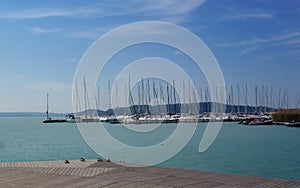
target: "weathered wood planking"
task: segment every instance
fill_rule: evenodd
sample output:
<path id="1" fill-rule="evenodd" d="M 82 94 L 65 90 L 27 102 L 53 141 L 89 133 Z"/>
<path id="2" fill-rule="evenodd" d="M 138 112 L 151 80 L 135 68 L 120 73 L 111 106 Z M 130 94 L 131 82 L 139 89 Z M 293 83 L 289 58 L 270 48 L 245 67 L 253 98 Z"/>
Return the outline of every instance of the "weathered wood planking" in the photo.
<path id="1" fill-rule="evenodd" d="M 30 162 L 0 163 L 0 187 L 25 187 L 23 188 L 42 187 L 54 188 L 61 187 L 76 188 L 83 187 L 87 188 L 106 187 L 122 187 L 126 188 L 137 187 L 184 187 L 211 187 L 222 188 L 235 187 L 239 188 L 248 187 L 296 187 L 300 188 L 300 182 L 295 181 L 257 177 L 210 172 L 180 169 L 154 166 L 137 168 L 123 166 L 110 162 L 96 162 L 96 160 L 88 160 L 85 162 L 70 160 L 70 164 L 65 164 L 64 161 L 52 161 Z"/>

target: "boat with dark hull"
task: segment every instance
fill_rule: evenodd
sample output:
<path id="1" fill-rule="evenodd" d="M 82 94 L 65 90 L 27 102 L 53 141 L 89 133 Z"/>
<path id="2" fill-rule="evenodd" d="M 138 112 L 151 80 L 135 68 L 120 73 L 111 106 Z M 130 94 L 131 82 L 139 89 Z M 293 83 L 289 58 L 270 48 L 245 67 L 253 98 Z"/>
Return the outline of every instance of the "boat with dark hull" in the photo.
<path id="1" fill-rule="evenodd" d="M 60 123 L 71 122 L 75 122 L 75 116 L 70 115 L 72 114 L 66 115 L 68 116 L 64 119 L 52 119 L 49 115 L 49 95 L 47 92 L 47 101 L 46 106 L 47 110 L 46 111 L 46 120 L 43 121 L 43 123 Z"/>
<path id="2" fill-rule="evenodd" d="M 283 124 L 288 127 L 300 127 L 300 122 L 289 122 L 287 123 Z"/>
<path id="3" fill-rule="evenodd" d="M 248 125 L 272 125 L 273 124 L 273 120 L 271 119 L 259 119 L 261 120 L 258 119 L 256 120 L 251 121 Z"/>
<path id="4" fill-rule="evenodd" d="M 64 119 L 53 119 L 50 118 L 45 120 L 44 119 L 43 123 L 63 123 L 68 121 Z"/>
<path id="5" fill-rule="evenodd" d="M 248 118 L 250 119 L 246 119 L 239 122 L 239 124 L 247 125 L 250 126 L 265 125 L 273 125 L 273 119 L 261 118 Z"/>

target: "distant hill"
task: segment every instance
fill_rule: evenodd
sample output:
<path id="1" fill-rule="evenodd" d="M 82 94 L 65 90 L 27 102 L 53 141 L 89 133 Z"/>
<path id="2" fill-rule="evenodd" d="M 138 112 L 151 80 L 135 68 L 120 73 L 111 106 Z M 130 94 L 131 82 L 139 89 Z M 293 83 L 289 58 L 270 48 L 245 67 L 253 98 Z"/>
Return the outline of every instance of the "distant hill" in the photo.
<path id="1" fill-rule="evenodd" d="M 139 105 L 134 105 L 130 107 L 119 107 L 114 109 L 110 109 L 105 111 L 92 109 L 85 111 L 80 112 L 76 114 L 82 116 L 86 114 L 91 115 L 97 115 L 101 116 L 112 115 L 137 114 L 140 110 L 143 114 L 147 112 L 147 109 L 151 109 L 151 113 L 162 113 L 161 109 L 165 109 L 164 113 L 166 113 L 166 109 L 169 109 L 169 113 L 172 114 L 180 113 L 182 108 L 186 109 L 191 108 L 186 104 L 170 104 L 170 106 L 164 105 L 160 105 L 152 107 L 145 105 L 137 106 Z M 252 106 L 234 105 L 223 105 L 224 109 L 226 113 L 244 113 L 267 112 L 272 112 L 277 110 L 269 107 L 260 106 L 256 107 Z M 45 116 L 45 112 L 0 112 L 0 117 L 26 117 L 41 116 Z M 218 103 L 207 102 L 205 103 L 196 103 L 191 106 L 197 106 L 199 113 L 204 113 L 212 111 L 212 107 Z M 57 116 L 64 116 L 69 113 L 50 113 L 49 115 L 52 117 Z"/>
<path id="2" fill-rule="evenodd" d="M 26 117 L 41 116 L 45 116 L 45 113 L 43 112 L 0 112 L 0 117 Z"/>

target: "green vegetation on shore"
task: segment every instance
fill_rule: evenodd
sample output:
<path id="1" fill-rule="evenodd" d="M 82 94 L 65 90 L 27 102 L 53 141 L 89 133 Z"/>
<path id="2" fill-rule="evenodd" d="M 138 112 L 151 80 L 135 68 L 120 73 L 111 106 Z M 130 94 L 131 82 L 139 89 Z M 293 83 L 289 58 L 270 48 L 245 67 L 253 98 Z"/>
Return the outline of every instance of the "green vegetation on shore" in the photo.
<path id="1" fill-rule="evenodd" d="M 273 114 L 274 121 L 279 122 L 289 122 L 293 121 L 300 122 L 300 109 L 284 109 L 286 110 L 280 109 L 282 110 L 279 110 Z"/>

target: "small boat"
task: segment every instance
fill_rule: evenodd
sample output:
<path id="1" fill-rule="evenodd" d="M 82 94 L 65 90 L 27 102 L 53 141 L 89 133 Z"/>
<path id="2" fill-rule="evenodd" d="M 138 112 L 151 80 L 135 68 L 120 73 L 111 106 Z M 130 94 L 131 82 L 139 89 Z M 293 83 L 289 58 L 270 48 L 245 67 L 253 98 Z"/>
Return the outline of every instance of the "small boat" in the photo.
<path id="1" fill-rule="evenodd" d="M 300 122 L 299 122 L 291 121 L 293 122 L 288 122 L 284 124 L 285 126 L 290 127 L 300 127 Z"/>
<path id="2" fill-rule="evenodd" d="M 76 118 L 74 114 L 68 114 L 65 119 L 67 121 L 65 122 L 72 123 L 76 123 Z"/>
<path id="3" fill-rule="evenodd" d="M 65 119 L 52 119 L 49 115 L 49 95 L 47 92 L 47 101 L 46 105 L 47 103 L 46 109 L 47 107 L 46 114 L 46 120 L 43 121 L 43 123 L 63 123 L 68 121 Z"/>
<path id="4" fill-rule="evenodd" d="M 43 121 L 43 123 L 61 123 L 68 122 L 64 119 L 51 119 L 49 116 L 49 118 Z"/>
<path id="5" fill-rule="evenodd" d="M 111 124 L 119 124 L 122 122 L 120 120 L 115 117 L 109 117 L 108 122 Z"/>
<path id="6" fill-rule="evenodd" d="M 265 119 L 261 118 L 263 119 L 257 119 L 250 121 L 248 125 L 272 125 L 273 124 L 273 120 L 271 119 Z"/>
<path id="7" fill-rule="evenodd" d="M 248 125 L 254 125 L 252 126 L 259 125 L 272 125 L 273 123 L 273 119 L 261 118 L 251 118 L 243 120 L 242 119 L 239 123 L 239 124 Z"/>

